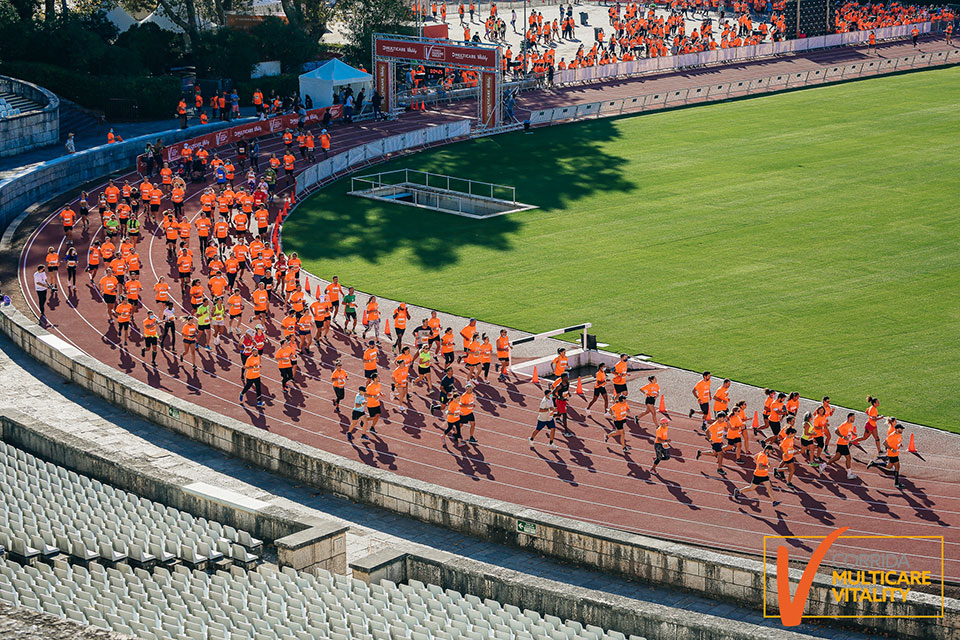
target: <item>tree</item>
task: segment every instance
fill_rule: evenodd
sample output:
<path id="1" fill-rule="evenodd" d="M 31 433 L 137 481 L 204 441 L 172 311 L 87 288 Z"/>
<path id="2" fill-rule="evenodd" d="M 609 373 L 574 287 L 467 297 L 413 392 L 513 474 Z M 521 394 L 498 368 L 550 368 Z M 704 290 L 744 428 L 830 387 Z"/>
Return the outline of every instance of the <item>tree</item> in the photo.
<path id="1" fill-rule="evenodd" d="M 371 39 L 373 34 L 378 32 L 393 33 L 409 33 L 413 31 L 409 24 L 413 17 L 411 8 L 405 4 L 404 0 L 340 0 L 336 5 L 339 18 L 343 21 L 350 51 L 350 56 L 353 62 L 371 65 Z"/>
<path id="2" fill-rule="evenodd" d="M 328 3 L 324 0 L 281 0 L 281 5 L 288 22 L 293 28 L 302 30 L 316 42 L 326 31 L 326 26 L 333 13 Z"/>

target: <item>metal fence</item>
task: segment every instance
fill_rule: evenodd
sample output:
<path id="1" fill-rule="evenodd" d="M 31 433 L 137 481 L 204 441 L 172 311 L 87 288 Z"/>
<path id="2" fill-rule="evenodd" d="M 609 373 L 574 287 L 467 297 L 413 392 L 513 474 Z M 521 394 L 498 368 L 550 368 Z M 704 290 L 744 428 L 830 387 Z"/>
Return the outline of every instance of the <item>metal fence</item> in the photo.
<path id="1" fill-rule="evenodd" d="M 660 71 L 669 71 L 713 64 L 743 61 L 766 57 L 863 43 L 868 41 L 870 31 L 859 31 L 848 33 L 836 34 L 749 46 L 687 54 L 675 55 L 560 71 L 557 75 L 559 84 L 566 85 L 595 82 L 609 79 L 630 77 Z M 927 22 L 883 28 L 872 30 L 878 41 L 908 38 L 915 27 L 922 35 L 931 32 L 932 23 Z"/>
<path id="2" fill-rule="evenodd" d="M 529 119 L 532 125 L 538 125 L 596 117 L 610 117 L 623 114 L 657 110 L 665 108 L 771 92 L 907 70 L 960 62 L 960 48 L 952 50 L 894 58 L 877 58 L 855 63 L 825 66 L 814 70 L 779 74 L 758 78 L 733 82 L 722 82 L 690 88 L 683 88 L 650 93 L 639 96 L 621 99 L 612 99 L 578 105 L 531 111 Z"/>
<path id="3" fill-rule="evenodd" d="M 473 196 L 504 201 L 516 204 L 515 187 L 413 169 L 406 168 L 402 169 L 355 177 L 351 179 L 351 190 L 355 191 L 395 185 L 405 185 L 422 186 L 433 189 Z"/>

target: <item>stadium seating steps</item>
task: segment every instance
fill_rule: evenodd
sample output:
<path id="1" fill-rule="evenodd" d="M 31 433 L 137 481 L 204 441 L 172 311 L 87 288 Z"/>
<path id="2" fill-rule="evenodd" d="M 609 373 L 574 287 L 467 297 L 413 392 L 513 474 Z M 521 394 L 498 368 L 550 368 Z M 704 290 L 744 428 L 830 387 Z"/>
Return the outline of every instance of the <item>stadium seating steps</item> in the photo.
<path id="1" fill-rule="evenodd" d="M 44 461 L 0 441 L 0 481 L 3 490 L 0 541 L 5 553 L 0 559 L 0 602 L 147 640 L 160 639 L 219 640 L 354 640 L 628 640 L 624 634 L 551 616 L 412 580 L 399 585 L 387 580 L 374 584 L 320 570 L 315 575 L 261 564 L 262 542 L 244 532 L 155 503 Z"/>

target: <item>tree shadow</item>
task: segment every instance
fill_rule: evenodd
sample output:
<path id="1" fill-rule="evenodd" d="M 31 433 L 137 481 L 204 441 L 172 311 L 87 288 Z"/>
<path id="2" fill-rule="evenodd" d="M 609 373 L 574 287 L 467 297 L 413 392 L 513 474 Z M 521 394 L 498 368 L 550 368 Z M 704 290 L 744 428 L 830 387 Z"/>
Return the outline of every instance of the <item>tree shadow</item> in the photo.
<path id="1" fill-rule="evenodd" d="M 460 262 L 463 251 L 473 246 L 508 252 L 516 248 L 512 237 L 524 224 L 522 214 L 501 216 L 478 220 L 412 207 L 347 196 L 351 180 L 345 179 L 330 186 L 299 207 L 284 224 L 284 249 L 297 252 L 305 262 L 358 257 L 374 265 L 397 251 L 409 252 L 411 262 L 424 269 L 438 270 Z M 517 188 L 517 200 L 537 205 L 541 210 L 561 212 L 570 201 L 598 192 L 639 190 L 639 184 L 625 174 L 623 158 L 610 153 L 605 145 L 621 135 L 615 124 L 606 120 L 538 130 L 535 136 L 512 135 L 478 139 L 399 159 L 377 168 L 379 172 L 410 168 L 501 184 L 506 182 Z M 532 167 L 536 168 L 534 178 L 511 180 L 503 177 L 527 172 Z M 374 170 L 366 169 L 361 175 L 373 174 Z"/>

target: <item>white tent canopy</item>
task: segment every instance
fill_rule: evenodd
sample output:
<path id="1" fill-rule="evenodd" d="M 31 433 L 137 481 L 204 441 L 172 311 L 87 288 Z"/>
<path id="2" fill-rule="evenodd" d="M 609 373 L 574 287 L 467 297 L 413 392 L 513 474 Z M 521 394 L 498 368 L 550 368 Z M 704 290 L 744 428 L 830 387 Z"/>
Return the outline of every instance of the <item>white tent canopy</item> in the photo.
<path id="1" fill-rule="evenodd" d="M 300 95 L 304 99 L 309 95 L 313 103 L 313 108 L 320 108 L 332 105 L 334 93 L 342 87 L 350 86 L 356 95 L 362 88 L 366 88 L 369 94 L 372 81 L 372 75 L 354 68 L 338 59 L 333 58 L 316 69 L 301 75 L 299 79 Z"/>

